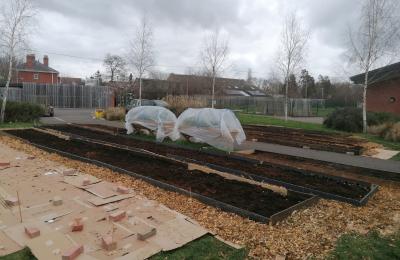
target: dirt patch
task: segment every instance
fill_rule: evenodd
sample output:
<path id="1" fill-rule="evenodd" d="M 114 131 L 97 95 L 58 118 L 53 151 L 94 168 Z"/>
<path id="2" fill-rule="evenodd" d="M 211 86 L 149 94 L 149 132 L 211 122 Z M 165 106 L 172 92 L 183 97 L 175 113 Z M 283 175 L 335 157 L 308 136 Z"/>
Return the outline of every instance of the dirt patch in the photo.
<path id="1" fill-rule="evenodd" d="M 319 131 L 315 131 L 289 128 L 272 126 L 246 125 L 245 124 L 244 129 L 248 140 L 257 139 L 257 141 L 277 144 L 296 147 L 306 147 L 317 150 L 330 151 L 341 153 L 352 153 L 356 155 L 360 155 L 363 154 L 367 147 L 363 143 L 367 143 L 361 139 L 354 138 L 349 135 L 342 134 L 326 133 Z"/>
<path id="2" fill-rule="evenodd" d="M 343 234 L 355 231 L 360 232 L 366 232 L 375 228 L 383 233 L 390 234 L 397 230 L 400 225 L 400 188 L 395 186 L 383 185 L 378 193 L 363 207 L 355 207 L 349 204 L 321 199 L 317 204 L 307 209 L 294 212 L 290 217 L 277 225 L 271 226 L 254 222 L 231 213 L 227 213 L 197 201 L 186 196 L 160 189 L 142 181 L 125 175 L 118 174 L 108 169 L 77 161 L 43 151 L 13 138 L 0 135 L 0 142 L 4 143 L 13 148 L 24 151 L 46 162 L 48 160 L 56 161 L 64 165 L 109 181 L 121 183 L 137 190 L 149 199 L 153 199 L 196 220 L 202 225 L 228 241 L 246 246 L 250 251 L 250 256 L 259 259 L 273 259 L 277 255 L 285 255 L 291 259 L 302 259 L 310 257 L 321 259 L 333 248 L 338 237 Z"/>
<path id="3" fill-rule="evenodd" d="M 155 143 L 137 140 L 123 136 L 117 136 L 72 126 L 68 125 L 62 126 L 52 126 L 51 128 L 57 130 L 95 139 L 148 150 L 155 153 L 163 155 L 176 155 L 233 169 L 293 184 L 317 190 L 352 198 L 359 199 L 365 196 L 370 190 L 366 187 L 361 186 L 348 182 L 346 183 L 313 174 L 308 174 L 299 171 L 295 168 L 290 168 L 290 163 L 286 164 L 285 167 L 266 163 L 261 164 L 248 162 L 223 156 L 212 155 L 197 151 L 166 146 Z"/>
<path id="4" fill-rule="evenodd" d="M 128 170 L 177 187 L 232 205 L 236 207 L 268 217 L 290 207 L 311 197 L 307 195 L 288 191 L 287 196 L 283 196 L 270 190 L 257 186 L 233 180 L 229 180 L 215 174 L 206 174 L 197 170 L 189 171 L 186 164 L 176 163 L 146 156 L 120 149 L 86 142 L 74 140 L 69 141 L 47 134 L 33 130 L 15 130 L 7 132 L 34 143 L 44 145 L 48 147 L 77 155 L 83 157 L 99 161 Z"/>

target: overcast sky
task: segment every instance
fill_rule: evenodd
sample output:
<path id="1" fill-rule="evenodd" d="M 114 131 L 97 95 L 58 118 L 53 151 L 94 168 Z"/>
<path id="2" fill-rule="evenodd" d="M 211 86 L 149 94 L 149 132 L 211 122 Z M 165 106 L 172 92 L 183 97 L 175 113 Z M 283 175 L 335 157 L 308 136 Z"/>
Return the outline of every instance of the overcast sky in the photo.
<path id="1" fill-rule="evenodd" d="M 296 10 L 311 34 L 305 67 L 315 76 L 321 74 L 343 78 L 347 76 L 343 69 L 343 53 L 346 48 L 346 34 L 348 25 L 355 22 L 360 3 L 358 0 L 203 0 L 101 0 L 36 0 L 39 11 L 37 16 L 38 28 L 31 37 L 30 45 L 40 60 L 44 54 L 48 54 L 51 66 L 65 76 L 86 77 L 98 70 L 104 71 L 102 60 L 107 53 L 126 55 L 129 41 L 142 15 L 146 14 L 152 24 L 154 32 L 154 45 L 156 65 L 155 69 L 166 72 L 184 73 L 188 67 L 199 66 L 199 51 L 206 34 L 218 28 L 229 35 L 230 49 L 230 68 L 224 72 L 224 76 L 246 78 L 248 68 L 252 68 L 254 77 L 266 77 L 273 70 L 279 43 L 282 22 L 286 14 Z"/>

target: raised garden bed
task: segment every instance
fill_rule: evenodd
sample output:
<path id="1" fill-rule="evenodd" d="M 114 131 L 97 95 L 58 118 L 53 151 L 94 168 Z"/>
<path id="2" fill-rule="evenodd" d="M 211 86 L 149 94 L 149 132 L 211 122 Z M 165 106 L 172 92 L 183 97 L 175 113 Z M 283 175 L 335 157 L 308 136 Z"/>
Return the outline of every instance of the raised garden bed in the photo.
<path id="1" fill-rule="evenodd" d="M 29 142 L 37 147 L 69 157 L 103 166 L 144 180 L 165 189 L 183 193 L 211 205 L 249 218 L 258 221 L 273 223 L 282 219 L 296 209 L 306 206 L 315 202 L 317 197 L 307 194 L 290 191 L 285 196 L 264 188 L 235 180 L 228 180 L 217 174 L 208 174 L 195 170 L 191 171 L 187 170 L 187 164 L 163 157 L 146 153 L 78 140 L 65 140 L 49 134 L 31 129 L 27 130 L 10 130 L 6 132 Z"/>
<path id="2" fill-rule="evenodd" d="M 320 131 L 315 131 L 272 126 L 250 125 L 244 125 L 244 129 L 248 140 L 257 139 L 257 141 L 277 144 L 302 148 L 307 147 L 311 149 L 336 152 L 341 153 L 348 153 L 356 155 L 361 155 L 365 149 L 363 145 L 364 141 L 353 138 L 349 135 L 329 133 L 325 133 Z"/>
<path id="3" fill-rule="evenodd" d="M 270 163 L 222 153 L 198 151 L 190 149 L 178 147 L 174 145 L 168 145 L 144 141 L 140 141 L 124 135 L 113 135 L 71 125 L 57 125 L 50 128 L 70 134 L 75 138 L 87 138 L 94 140 L 143 149 L 154 153 L 177 158 L 186 161 L 204 165 L 217 170 L 227 172 L 250 179 L 274 184 L 288 188 L 296 191 L 314 194 L 325 198 L 338 200 L 358 205 L 364 205 L 377 189 L 376 185 L 365 182 L 351 180 L 344 178 L 326 175 L 310 171 L 303 170 L 280 164 Z"/>

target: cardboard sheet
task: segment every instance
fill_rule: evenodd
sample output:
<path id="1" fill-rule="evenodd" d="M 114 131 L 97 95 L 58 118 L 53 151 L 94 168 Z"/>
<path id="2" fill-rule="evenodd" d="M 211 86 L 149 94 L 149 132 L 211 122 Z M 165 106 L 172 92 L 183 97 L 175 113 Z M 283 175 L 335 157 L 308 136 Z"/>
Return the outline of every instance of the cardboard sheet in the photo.
<path id="1" fill-rule="evenodd" d="M 189 242 L 194 240 L 208 233 L 205 229 L 199 226 L 193 224 L 184 218 L 178 217 L 161 225 L 157 229 L 157 235 L 152 237 L 148 239 L 148 241 L 156 244 L 163 248 L 163 251 L 173 250 L 182 246 Z"/>
<path id="2" fill-rule="evenodd" d="M 53 232 L 42 236 L 37 237 L 28 241 L 27 245 L 31 250 L 33 255 L 40 260 L 62 260 L 62 253 L 72 247 L 75 244 L 63 234 L 59 232 Z M 84 253 L 77 257 L 76 260 L 94 260 L 97 258 L 87 255 L 84 251 Z"/>
<path id="3" fill-rule="evenodd" d="M 110 203 L 116 202 L 130 198 L 134 197 L 134 194 L 122 194 L 124 195 L 119 195 L 115 196 L 105 199 L 99 198 L 101 197 L 97 197 L 89 199 L 88 200 L 89 202 L 96 206 L 101 206 Z"/>
<path id="4" fill-rule="evenodd" d="M 117 189 L 116 185 L 113 184 L 108 182 L 102 181 L 95 184 L 88 186 L 87 185 L 84 189 L 89 192 L 99 197 L 104 199 L 109 198 L 113 196 L 119 195 L 119 193 L 115 190 Z"/>
<path id="5" fill-rule="evenodd" d="M 162 248 L 156 244 L 146 243 L 146 244 L 136 248 L 130 253 L 120 257 L 113 259 L 116 260 L 141 260 L 146 259 L 162 251 Z"/>
<path id="6" fill-rule="evenodd" d="M 80 175 L 72 176 L 64 176 L 64 182 L 79 188 L 85 188 L 89 186 L 89 185 L 82 185 L 85 178 L 86 178 L 90 181 L 90 185 L 101 182 L 101 180 L 91 175 L 85 174 L 78 174 Z"/>
<path id="7" fill-rule="evenodd" d="M 50 227 L 50 226 L 40 221 L 31 221 L 29 222 L 25 222 L 14 225 L 5 229 L 4 228 L 4 233 L 10 238 L 16 242 L 19 246 L 24 247 L 31 238 L 29 238 L 29 236 L 25 234 L 25 227 L 34 227 L 39 229 L 40 231 L 40 236 L 50 233 L 54 232 L 53 231 Z"/>

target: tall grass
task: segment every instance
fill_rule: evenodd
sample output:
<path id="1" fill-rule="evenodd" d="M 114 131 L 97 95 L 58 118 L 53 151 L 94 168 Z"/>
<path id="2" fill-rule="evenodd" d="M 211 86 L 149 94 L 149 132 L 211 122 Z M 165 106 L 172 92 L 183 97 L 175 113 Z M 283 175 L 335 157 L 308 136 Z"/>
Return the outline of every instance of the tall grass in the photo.
<path id="1" fill-rule="evenodd" d="M 198 108 L 207 107 L 207 100 L 205 97 L 191 96 L 181 95 L 183 96 L 175 96 L 169 95 L 164 98 L 164 99 L 169 105 L 169 109 L 174 112 L 177 116 L 181 114 L 182 112 L 188 108 Z"/>
<path id="2" fill-rule="evenodd" d="M 125 108 L 121 107 L 109 107 L 111 108 L 107 108 L 105 112 L 105 118 L 110 121 L 123 121 L 125 118 Z"/>

